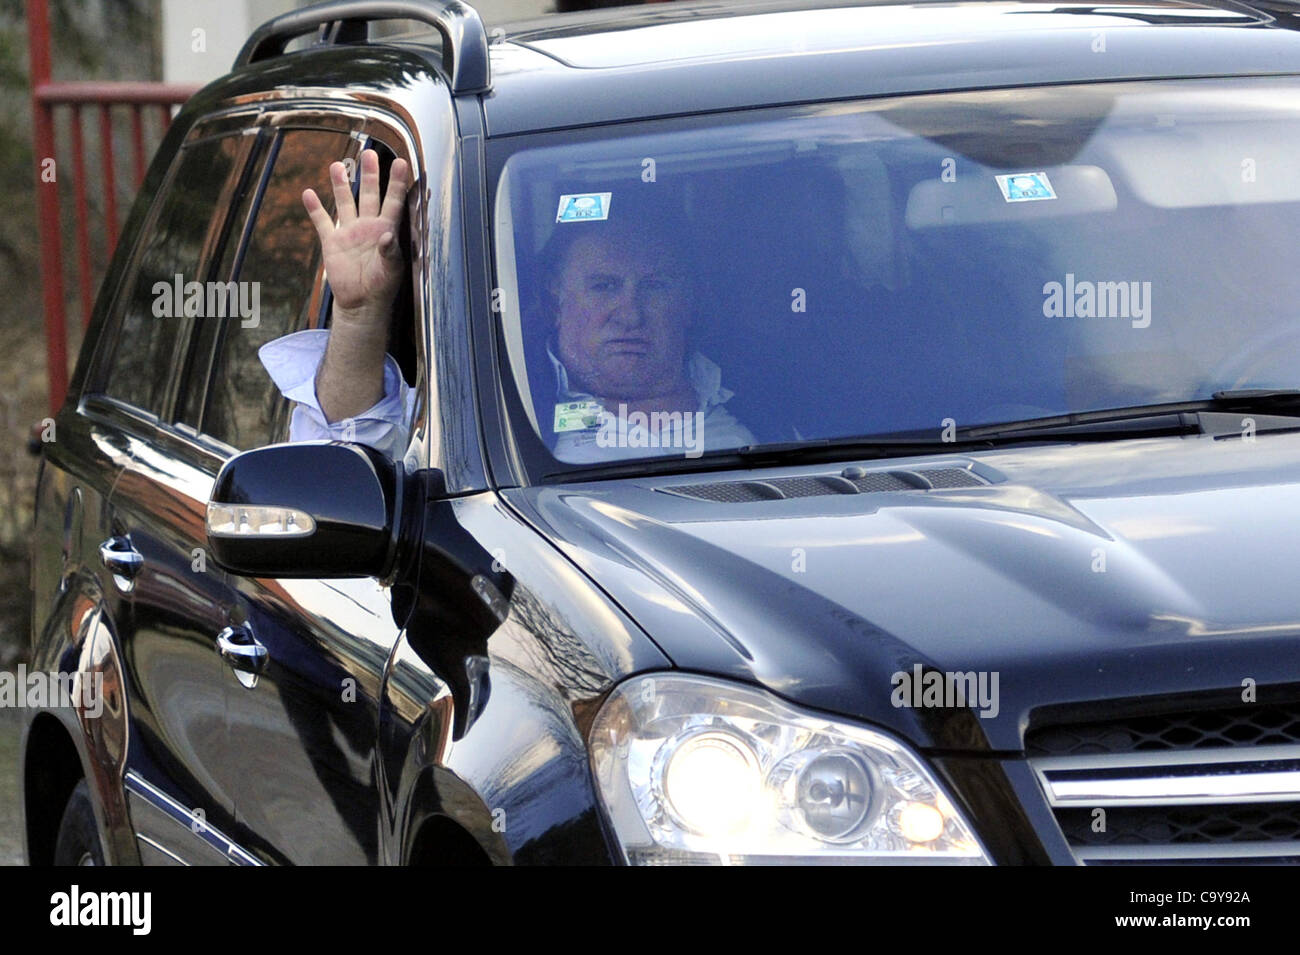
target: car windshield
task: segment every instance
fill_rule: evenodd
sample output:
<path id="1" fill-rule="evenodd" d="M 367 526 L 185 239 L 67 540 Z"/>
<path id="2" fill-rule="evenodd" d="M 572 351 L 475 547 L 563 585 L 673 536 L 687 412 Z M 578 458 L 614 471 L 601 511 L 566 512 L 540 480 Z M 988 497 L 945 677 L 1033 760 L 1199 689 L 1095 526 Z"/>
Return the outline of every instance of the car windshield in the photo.
<path id="1" fill-rule="evenodd" d="M 531 474 L 644 458 L 695 457 L 728 448 L 915 432 L 940 437 L 942 430 L 1092 410 L 1207 398 L 1221 389 L 1300 388 L 1300 94 L 1300 82 L 1290 76 L 1116 83 L 897 97 L 550 134 L 496 145 L 493 218 L 496 282 L 493 297 L 515 434 Z"/>

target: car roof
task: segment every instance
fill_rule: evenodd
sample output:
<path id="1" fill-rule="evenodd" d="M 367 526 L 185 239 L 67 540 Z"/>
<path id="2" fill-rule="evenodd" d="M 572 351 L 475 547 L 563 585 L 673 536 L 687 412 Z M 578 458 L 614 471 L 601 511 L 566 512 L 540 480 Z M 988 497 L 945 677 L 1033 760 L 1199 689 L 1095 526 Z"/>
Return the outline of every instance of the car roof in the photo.
<path id="1" fill-rule="evenodd" d="M 492 89 L 482 96 L 488 135 L 494 136 L 690 113 L 916 92 L 1150 78 L 1300 73 L 1300 6 L 1282 1 L 1247 5 L 1229 0 L 1122 3 L 1039 3 L 1002 0 L 963 2 L 837 2 L 833 0 L 761 0 L 743 5 L 710 0 L 600 10 L 508 24 L 491 30 Z"/>
<path id="2" fill-rule="evenodd" d="M 461 95 L 481 97 L 487 136 L 495 137 L 687 114 L 914 93 L 1105 81 L 1300 73 L 1300 0 L 1148 0 L 1128 4 L 1066 0 L 1056 3 L 1003 0 L 758 0 L 748 3 L 698 0 L 597 10 L 492 26 L 486 35 L 491 88 Z M 443 69 L 442 38 L 427 26 L 354 46 L 327 43 L 245 64 L 198 93 L 186 111 L 199 112 L 233 96 L 274 87 L 331 87 L 342 83 L 386 97 Z"/>

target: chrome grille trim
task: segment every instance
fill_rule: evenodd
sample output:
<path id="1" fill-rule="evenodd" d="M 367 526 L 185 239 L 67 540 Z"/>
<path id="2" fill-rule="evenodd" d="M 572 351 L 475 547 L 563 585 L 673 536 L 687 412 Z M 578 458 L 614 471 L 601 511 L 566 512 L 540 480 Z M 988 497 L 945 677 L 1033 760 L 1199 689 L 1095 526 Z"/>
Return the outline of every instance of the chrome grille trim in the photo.
<path id="1" fill-rule="evenodd" d="M 1031 758 L 1030 763 L 1041 772 L 1064 770 L 1117 770 L 1165 766 L 1193 766 L 1229 763 L 1300 760 L 1300 747 L 1284 744 L 1233 749 L 1178 750 Z"/>
<path id="2" fill-rule="evenodd" d="M 1195 774 L 1139 773 L 1122 777 L 1062 778 L 1049 772 L 1039 773 L 1050 804 L 1054 807 L 1085 807 L 1191 805 L 1292 801 L 1300 797 L 1300 766 L 1272 769 L 1225 763 L 1210 771 Z"/>
<path id="3" fill-rule="evenodd" d="M 1300 841 L 1275 842 L 1183 844 L 1171 845 L 1131 845 L 1075 847 L 1074 854 L 1083 863 L 1114 862 L 1147 862 L 1204 860 L 1209 863 L 1230 860 L 1258 860 L 1262 862 L 1270 858 L 1289 857 L 1300 857 Z"/>
<path id="4" fill-rule="evenodd" d="M 1106 842 L 1107 836 L 1096 834 L 1096 845 L 1088 842 L 1088 832 L 1080 832 L 1077 814 L 1069 824 L 1068 815 L 1090 810 L 1178 807 L 1194 807 L 1212 813 L 1221 806 L 1226 820 L 1231 815 L 1230 806 L 1300 803 L 1300 746 L 1280 744 L 1264 746 L 1046 757 L 1028 760 L 1047 802 L 1063 829 L 1070 828 L 1070 849 L 1081 864 L 1244 863 L 1295 862 L 1300 859 L 1300 841 L 1281 835 L 1273 840 L 1229 841 L 1207 836 L 1186 842 L 1188 829 L 1170 817 L 1169 831 L 1181 834 L 1149 842 Z"/>

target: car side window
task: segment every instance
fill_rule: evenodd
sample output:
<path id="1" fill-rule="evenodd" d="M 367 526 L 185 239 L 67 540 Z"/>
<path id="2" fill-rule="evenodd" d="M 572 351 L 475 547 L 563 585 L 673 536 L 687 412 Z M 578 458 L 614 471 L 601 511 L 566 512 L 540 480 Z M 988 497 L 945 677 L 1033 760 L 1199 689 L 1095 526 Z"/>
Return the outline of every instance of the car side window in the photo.
<path id="1" fill-rule="evenodd" d="M 218 200 L 239 156 L 240 136 L 226 135 L 202 139 L 183 146 L 161 207 L 139 251 L 134 279 L 129 287 L 102 390 L 110 397 L 155 415 L 163 413 L 173 370 L 178 367 L 184 337 L 186 284 L 204 279 L 199 273 L 205 242 Z"/>
<path id="2" fill-rule="evenodd" d="M 219 274 L 232 276 L 244 306 L 215 326 L 215 350 L 208 401 L 202 425 L 203 432 L 241 451 L 284 440 L 288 425 L 288 405 L 259 361 L 258 349 L 267 342 L 315 324 L 320 312 L 319 251 L 316 235 L 301 201 L 304 188 L 314 188 L 332 217 L 334 204 L 328 173 L 329 163 L 353 155 L 355 140 L 343 131 L 291 128 L 282 132 L 270 160 L 270 171 L 247 242 L 240 250 L 230 243 Z"/>

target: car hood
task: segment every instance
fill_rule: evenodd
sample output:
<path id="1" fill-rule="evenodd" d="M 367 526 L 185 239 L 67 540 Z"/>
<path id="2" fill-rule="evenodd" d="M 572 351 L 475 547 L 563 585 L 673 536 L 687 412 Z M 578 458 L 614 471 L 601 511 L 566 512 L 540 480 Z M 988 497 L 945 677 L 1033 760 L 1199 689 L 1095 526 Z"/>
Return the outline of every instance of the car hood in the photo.
<path id="1" fill-rule="evenodd" d="M 1300 680 L 1300 436 L 1260 434 L 1252 440 L 1197 437 L 1049 446 L 866 463 L 867 471 L 968 472 L 970 486 L 841 493 L 741 502 L 701 499 L 744 494 L 700 485 L 840 474 L 844 465 L 649 478 L 523 489 L 508 494 L 681 668 L 757 683 L 796 703 L 878 724 L 930 749 L 1018 751 L 1026 728 L 1040 707 L 1270 684 Z M 925 706 L 929 671 L 974 675 L 977 696 L 968 708 Z"/>

